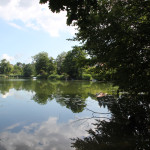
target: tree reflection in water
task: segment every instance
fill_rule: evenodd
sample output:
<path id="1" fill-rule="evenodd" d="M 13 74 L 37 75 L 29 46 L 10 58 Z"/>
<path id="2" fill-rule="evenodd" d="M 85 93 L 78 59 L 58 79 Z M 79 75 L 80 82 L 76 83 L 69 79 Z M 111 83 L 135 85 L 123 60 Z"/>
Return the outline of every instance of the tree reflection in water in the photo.
<path id="1" fill-rule="evenodd" d="M 107 106 L 110 111 L 112 115 L 112 118 L 108 121 L 103 121 L 97 120 L 97 122 L 95 125 L 95 130 L 89 130 L 90 137 L 86 137 L 82 139 L 76 138 L 78 139 L 73 139 L 72 147 L 76 148 L 76 150 L 146 150 L 150 149 L 150 104 L 149 95 L 131 95 L 125 94 L 127 95 L 123 95 L 115 101 L 110 100 L 109 104 L 107 100 L 105 101 L 104 99 L 99 101 L 100 106 L 104 105 L 108 105 Z"/>

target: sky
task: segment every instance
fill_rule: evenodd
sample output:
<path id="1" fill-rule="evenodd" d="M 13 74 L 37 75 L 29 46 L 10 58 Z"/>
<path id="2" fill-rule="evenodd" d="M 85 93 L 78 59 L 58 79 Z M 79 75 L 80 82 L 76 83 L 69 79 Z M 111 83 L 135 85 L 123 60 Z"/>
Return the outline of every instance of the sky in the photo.
<path id="1" fill-rule="evenodd" d="M 51 12 L 48 8 L 48 4 L 39 4 L 39 0 L 0 0 L 0 60 L 7 59 L 11 64 L 15 64 L 16 62 L 29 63 L 33 62 L 31 57 L 43 51 L 48 53 L 50 57 L 56 58 L 63 51 L 67 52 L 73 48 L 71 47 L 79 44 L 76 42 L 66 40 L 66 39 L 73 38 L 76 31 L 74 27 L 66 25 L 66 12 L 62 12 L 58 14 Z"/>

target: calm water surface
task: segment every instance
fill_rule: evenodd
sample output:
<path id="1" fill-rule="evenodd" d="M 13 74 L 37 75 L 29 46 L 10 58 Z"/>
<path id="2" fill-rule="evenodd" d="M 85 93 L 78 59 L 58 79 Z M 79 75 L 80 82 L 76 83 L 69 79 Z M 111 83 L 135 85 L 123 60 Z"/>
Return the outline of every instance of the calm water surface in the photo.
<path id="1" fill-rule="evenodd" d="M 101 114 L 95 113 L 93 114 L 90 110 L 101 113 L 109 113 L 108 107 L 104 105 L 100 106 L 95 96 L 95 94 L 101 91 L 112 95 L 117 90 L 110 83 L 106 83 L 78 81 L 53 81 L 35 80 L 13 79 L 8 79 L 6 80 L 0 79 L 0 150 L 67 150 L 74 149 L 71 146 L 71 142 L 70 138 L 83 137 L 88 136 L 88 134 L 85 130 L 93 127 L 92 124 L 94 121 L 93 117 L 99 117 L 102 119 L 110 118 L 110 114 Z"/>

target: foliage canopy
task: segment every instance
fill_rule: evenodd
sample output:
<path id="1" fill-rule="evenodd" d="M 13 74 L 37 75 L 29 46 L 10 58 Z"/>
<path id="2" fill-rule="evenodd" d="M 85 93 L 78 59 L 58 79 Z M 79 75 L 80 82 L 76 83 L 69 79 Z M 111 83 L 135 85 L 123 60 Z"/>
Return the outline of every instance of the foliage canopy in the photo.
<path id="1" fill-rule="evenodd" d="M 63 62 L 63 71 L 68 74 L 70 78 L 77 79 L 81 79 L 82 75 L 82 68 L 84 64 L 84 60 L 86 60 L 86 53 L 79 47 L 75 46 L 72 51 L 69 51 L 66 56 L 64 61 Z"/>
<path id="2" fill-rule="evenodd" d="M 69 0 L 40 0 L 40 3 L 44 3 L 48 2 L 50 10 L 53 12 L 67 11 L 67 25 L 76 25 L 78 28 L 78 32 L 75 39 L 83 42 L 84 47 L 91 56 L 95 60 L 96 64 L 98 62 L 105 64 L 109 68 L 115 69 L 116 82 L 120 87 L 120 88 L 131 92 L 145 92 L 149 91 L 150 87 L 150 29 L 150 0 L 106 0 Z"/>

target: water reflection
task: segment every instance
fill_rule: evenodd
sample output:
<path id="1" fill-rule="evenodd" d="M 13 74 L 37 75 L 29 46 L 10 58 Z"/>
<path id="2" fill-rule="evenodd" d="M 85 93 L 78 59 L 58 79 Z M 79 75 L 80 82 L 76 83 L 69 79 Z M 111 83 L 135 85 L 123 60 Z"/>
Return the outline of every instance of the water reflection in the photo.
<path id="1" fill-rule="evenodd" d="M 89 135 L 85 132 L 86 126 L 83 124 L 76 124 L 71 120 L 70 119 L 67 123 L 63 123 L 59 124 L 58 122 L 58 118 L 54 117 L 50 117 L 48 120 L 41 123 L 33 123 L 27 126 L 24 126 L 24 128 L 17 132 L 12 132 L 15 128 L 19 128 L 20 124 L 16 124 L 9 127 L 8 126 L 4 133 L 3 131 L 0 135 L 0 150 L 70 150 L 71 148 L 70 140 L 68 139 L 79 136 L 80 137 Z M 92 120 L 89 120 L 89 124 L 91 124 Z"/>
<path id="2" fill-rule="evenodd" d="M 60 81 L 54 82 L 38 80 L 34 81 L 26 80 L 0 80 L 0 93 L 2 99 L 6 104 L 0 108 L 0 118 L 1 120 L 0 129 L 2 128 L 0 136 L 0 150 L 15 150 L 22 149 L 28 150 L 32 149 L 43 150 L 64 150 L 70 149 L 71 142 L 67 139 L 79 137 L 79 139 L 74 139 L 72 146 L 78 150 L 126 150 L 150 150 L 150 95 L 133 95 L 125 94 L 117 98 L 113 94 L 117 88 L 113 88 L 111 84 L 84 82 L 62 82 Z M 96 122 L 95 123 L 95 129 L 91 130 L 88 133 L 84 130 L 87 130 L 90 124 L 95 122 L 91 119 L 85 119 L 90 117 L 89 113 L 85 112 L 87 107 L 96 112 L 97 111 L 104 112 L 103 116 L 98 113 L 97 117 L 108 117 L 104 114 L 110 112 L 109 119 L 102 119 Z M 100 91 L 112 96 L 102 97 L 98 102 L 94 94 L 100 92 Z M 81 121 L 74 120 L 75 113 L 80 113 Z M 0 105 L 4 103 L 1 101 Z M 5 129 L 3 129 L 5 125 Z"/>
<path id="3" fill-rule="evenodd" d="M 90 128 L 92 124 L 96 120 L 91 119 L 93 113 L 84 108 L 88 108 L 92 110 L 103 112 L 107 112 L 108 110 L 102 107 L 100 108 L 97 100 L 95 94 L 100 91 L 109 93 L 111 93 L 118 88 L 112 88 L 112 84 L 97 83 L 76 81 L 72 82 L 58 81 L 54 82 L 42 80 L 13 80 L 11 79 L 7 80 L 0 80 L 0 134 L 0 150 L 28 150 L 32 149 L 39 150 L 71 150 L 71 142 L 70 138 L 88 136 L 89 134 L 85 131 Z M 85 120 L 84 118 L 90 118 Z"/>
<path id="4" fill-rule="evenodd" d="M 146 150 L 150 149 L 150 102 L 149 95 L 131 95 L 125 94 L 127 95 L 123 95 L 115 101 L 108 104 L 108 100 L 107 99 L 103 99 L 102 103 L 100 100 L 100 106 L 102 106 L 102 104 L 107 105 L 107 106 L 110 111 L 112 115 L 112 117 L 109 121 L 103 120 L 104 121 L 99 121 L 95 124 L 96 130 L 89 130 L 89 132 L 91 136 L 83 139 L 73 139 L 75 140 L 73 144 L 74 147 L 78 150 L 111 150 L 142 150 Z"/>
<path id="5" fill-rule="evenodd" d="M 89 130 L 89 135 L 86 131 L 90 124 L 94 123 L 94 120 L 90 119 L 86 119 L 86 125 L 84 118 L 89 117 L 89 114 L 85 113 L 85 109 L 87 106 L 87 100 L 90 99 L 89 102 L 96 100 L 95 93 L 101 91 L 112 95 L 116 88 L 113 88 L 111 84 L 96 83 L 88 82 L 55 82 L 36 80 L 37 81 L 23 80 L 0 80 L 0 90 L 1 96 L 6 103 L 10 99 L 9 103 L 3 107 L 1 107 L 0 114 L 1 123 L 0 128 L 2 128 L 0 136 L 0 150 L 28 150 L 32 149 L 43 150 L 60 150 L 58 149 L 65 150 L 70 149 L 71 142 L 67 139 L 78 137 L 82 139 L 75 139 L 73 146 L 75 149 L 98 150 L 105 150 L 109 149 L 113 150 L 146 150 L 150 149 L 150 102 L 149 95 L 133 95 L 123 94 L 120 98 L 116 99 L 115 95 L 104 97 L 99 99 L 99 108 L 96 110 L 96 103 L 92 110 L 96 111 L 106 107 L 111 114 L 111 118 L 106 120 L 100 120 L 95 123 L 96 130 Z M 79 113 L 83 112 L 81 121 L 76 122 L 73 118 L 73 113 Z M 31 103 L 27 105 L 26 101 L 30 101 Z M 72 110 L 72 114 L 67 111 Z M 102 117 L 98 113 L 97 117 Z M 107 117 L 105 113 L 103 117 Z M 59 108 L 56 104 L 59 104 Z M 59 116 L 61 113 L 62 117 Z"/>
<path id="6" fill-rule="evenodd" d="M 72 82 L 58 81 L 54 82 L 42 80 L 35 80 L 37 81 L 29 80 L 15 80 L 12 79 L 8 80 L 0 80 L 0 84 L 4 86 L 0 86 L 0 92 L 2 95 L 2 97 L 6 97 L 6 96 L 10 95 L 10 89 L 20 90 L 24 90 L 29 92 L 33 92 L 34 94 L 31 99 L 38 103 L 43 105 L 47 104 L 47 102 L 55 99 L 61 106 L 66 106 L 66 108 L 68 108 L 72 110 L 72 112 L 77 113 L 82 112 L 86 106 L 85 100 L 89 97 L 96 100 L 96 98 L 95 94 L 101 91 L 104 92 L 111 94 L 118 89 L 116 88 L 118 87 L 113 87 L 112 84 L 108 83 L 109 84 L 104 83 L 98 84 L 100 83 L 87 82 L 75 81 L 77 82 Z"/>

